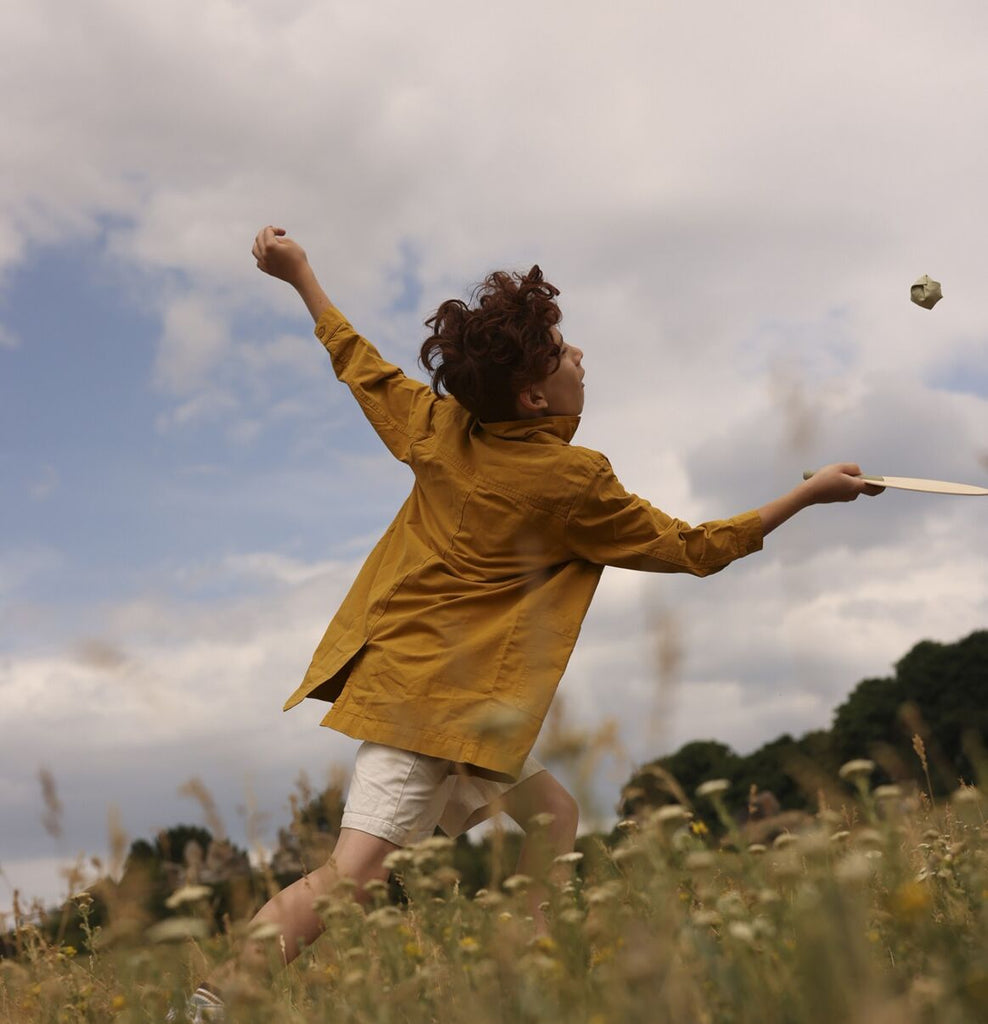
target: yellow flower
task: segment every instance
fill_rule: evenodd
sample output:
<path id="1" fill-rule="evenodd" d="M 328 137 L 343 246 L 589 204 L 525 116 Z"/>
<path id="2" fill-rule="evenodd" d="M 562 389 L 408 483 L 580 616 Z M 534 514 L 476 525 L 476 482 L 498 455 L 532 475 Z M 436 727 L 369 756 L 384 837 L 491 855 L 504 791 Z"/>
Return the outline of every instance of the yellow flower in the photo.
<path id="1" fill-rule="evenodd" d="M 901 917 L 908 921 L 915 921 L 924 914 L 931 902 L 929 890 L 924 884 L 917 882 L 910 882 L 902 885 L 893 893 L 892 902 L 896 912 Z"/>
<path id="2" fill-rule="evenodd" d="M 694 835 L 701 836 L 707 835 L 709 831 L 707 827 L 703 821 L 698 820 L 691 822 L 690 829 Z"/>
<path id="3" fill-rule="evenodd" d="M 459 941 L 459 946 L 462 951 L 468 953 L 474 953 L 479 949 L 479 945 L 476 939 L 471 936 L 466 936 Z"/>
<path id="4" fill-rule="evenodd" d="M 421 959 L 422 955 L 422 951 L 417 942 L 409 941 L 404 945 L 403 950 L 406 956 L 412 959 Z"/>
<path id="5" fill-rule="evenodd" d="M 116 1013 L 122 1011 L 127 1006 L 126 998 L 121 994 L 117 994 L 112 997 L 110 1007 L 112 1012 Z"/>

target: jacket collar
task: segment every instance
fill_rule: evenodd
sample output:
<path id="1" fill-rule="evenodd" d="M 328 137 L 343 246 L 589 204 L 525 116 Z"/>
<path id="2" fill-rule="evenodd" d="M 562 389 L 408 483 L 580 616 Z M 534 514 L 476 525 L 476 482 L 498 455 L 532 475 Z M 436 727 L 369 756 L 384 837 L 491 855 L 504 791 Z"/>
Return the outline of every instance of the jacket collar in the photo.
<path id="1" fill-rule="evenodd" d="M 531 441 L 539 443 L 570 443 L 580 423 L 580 416 L 551 416 L 534 418 L 494 422 L 484 422 L 476 421 L 478 427 L 486 432 L 502 439 L 518 441 Z"/>

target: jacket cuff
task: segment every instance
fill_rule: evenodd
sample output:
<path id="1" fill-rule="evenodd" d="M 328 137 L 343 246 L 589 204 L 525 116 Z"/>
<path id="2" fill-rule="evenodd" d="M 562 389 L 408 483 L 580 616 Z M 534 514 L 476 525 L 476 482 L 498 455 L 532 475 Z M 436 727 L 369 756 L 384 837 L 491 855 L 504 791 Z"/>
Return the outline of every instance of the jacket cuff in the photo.
<path id="1" fill-rule="evenodd" d="M 329 350 L 329 344 L 334 336 L 340 329 L 349 325 L 345 317 L 336 307 L 332 305 L 323 312 L 316 323 L 314 330 L 316 336 L 324 346 Z"/>
<path id="2" fill-rule="evenodd" d="M 738 547 L 738 558 L 762 550 L 764 537 L 763 526 L 760 514 L 757 510 L 752 510 L 731 518 L 735 528 Z"/>

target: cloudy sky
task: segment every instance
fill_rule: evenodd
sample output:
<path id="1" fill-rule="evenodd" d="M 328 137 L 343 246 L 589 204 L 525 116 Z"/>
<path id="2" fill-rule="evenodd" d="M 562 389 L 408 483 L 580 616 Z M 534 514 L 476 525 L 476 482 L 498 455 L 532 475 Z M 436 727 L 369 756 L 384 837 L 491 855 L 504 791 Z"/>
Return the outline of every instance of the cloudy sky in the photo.
<path id="1" fill-rule="evenodd" d="M 195 776 L 209 788 L 234 839 L 272 840 L 300 770 L 318 785 L 353 756 L 353 742 L 318 726 L 322 705 L 280 712 L 350 580 L 411 484 L 406 468 L 390 460 L 333 374 L 295 295 L 254 268 L 249 249 L 258 227 L 277 222 L 301 241 L 330 293 L 363 333 L 412 374 L 425 316 L 495 268 L 540 265 L 562 292 L 565 336 L 585 350 L 587 408 L 576 441 L 607 453 L 626 486 L 690 522 L 738 513 L 792 487 L 805 467 L 848 458 L 877 473 L 988 480 L 988 201 L 988 8 L 976 0 L 813 4 L 530 1 L 297 0 L 184 0 L 160 2 L 17 0 L 0 7 L 0 73 L 5 103 L 0 210 L 0 910 L 13 893 L 50 898 L 65 889 L 58 872 L 81 852 L 103 855 L 111 813 L 132 839 L 203 813 L 178 787 Z M 592 732 L 613 718 L 626 754 L 602 765 L 595 814 L 604 815 L 631 766 L 695 738 L 717 738 L 743 753 L 778 735 L 829 727 L 833 710 L 861 678 L 884 674 L 920 638 L 952 641 L 988 624 L 988 504 L 890 491 L 875 500 L 810 509 L 770 538 L 765 551 L 706 581 L 607 571 L 561 690 L 569 725 Z M 944 301 L 930 312 L 909 303 L 909 284 L 924 272 L 943 282 Z M 60 830 L 44 828 L 43 770 L 61 802 Z"/>

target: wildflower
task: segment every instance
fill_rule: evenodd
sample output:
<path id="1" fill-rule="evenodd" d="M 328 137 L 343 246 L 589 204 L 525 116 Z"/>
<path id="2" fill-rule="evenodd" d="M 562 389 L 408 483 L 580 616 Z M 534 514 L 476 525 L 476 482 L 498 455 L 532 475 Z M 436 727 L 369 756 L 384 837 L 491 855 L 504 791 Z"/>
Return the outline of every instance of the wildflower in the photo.
<path id="1" fill-rule="evenodd" d="M 538 828 L 548 828 L 555 820 L 555 816 L 548 812 L 542 812 L 533 816 L 530 820 L 530 824 Z"/>
<path id="2" fill-rule="evenodd" d="M 391 871 L 399 871 L 411 865 L 414 861 L 414 854 L 410 851 L 406 849 L 399 849 L 387 854 L 382 863 L 384 867 Z"/>
<path id="3" fill-rule="evenodd" d="M 870 828 L 862 828 L 854 835 L 854 840 L 857 845 L 873 848 L 877 848 L 883 846 L 883 839 L 881 833 L 874 829 Z"/>
<path id="4" fill-rule="evenodd" d="M 83 911 L 87 910 L 94 902 L 92 894 L 88 891 L 84 890 L 71 895 L 70 900 L 73 902 Z"/>
<path id="5" fill-rule="evenodd" d="M 521 874 L 515 874 L 504 881 L 503 886 L 505 889 L 512 893 L 525 890 L 532 884 L 532 880 L 529 876 Z"/>
<path id="6" fill-rule="evenodd" d="M 977 803 L 980 799 L 980 792 L 976 787 L 968 785 L 963 785 L 953 792 L 951 796 L 952 801 L 956 803 Z"/>
<path id="7" fill-rule="evenodd" d="M 755 942 L 755 935 L 754 931 L 750 925 L 741 921 L 731 921 L 728 925 L 728 932 L 733 938 L 750 945 Z"/>
<path id="8" fill-rule="evenodd" d="M 714 927 L 722 923 L 722 918 L 720 914 L 712 910 L 697 910 L 691 916 L 692 921 L 699 926 L 707 926 Z"/>
<path id="9" fill-rule="evenodd" d="M 690 826 L 690 830 L 694 835 L 702 837 L 708 834 L 709 830 L 705 823 L 701 820 L 691 822 Z"/>
<path id="10" fill-rule="evenodd" d="M 197 917 L 176 917 L 165 919 L 154 924 L 147 932 L 148 938 L 155 943 L 207 938 L 209 934 L 209 927 L 206 921 Z"/>
<path id="11" fill-rule="evenodd" d="M 906 882 L 892 893 L 892 904 L 896 913 L 900 918 L 910 922 L 914 921 L 923 915 L 931 903 L 930 893 L 925 884 L 916 882 Z"/>
<path id="12" fill-rule="evenodd" d="M 652 814 L 650 820 L 662 825 L 679 824 L 690 819 L 693 815 L 681 804 L 667 804 L 656 811 Z"/>
<path id="13" fill-rule="evenodd" d="M 247 934 L 248 939 L 255 941 L 264 941 L 281 938 L 281 929 L 273 922 L 267 921 L 257 923 L 250 928 Z"/>
<path id="14" fill-rule="evenodd" d="M 902 797 L 902 790 L 897 784 L 887 784 L 876 787 L 873 792 L 874 798 L 879 801 L 886 801 L 897 800 Z"/>
<path id="15" fill-rule="evenodd" d="M 486 889 L 480 889 L 476 894 L 473 901 L 480 906 L 486 908 L 492 908 L 497 906 L 503 902 L 503 896 L 499 893 L 490 891 Z"/>
<path id="16" fill-rule="evenodd" d="M 767 848 L 764 844 L 758 843 L 752 843 L 747 848 L 747 853 L 754 855 L 760 855 L 767 852 Z"/>
<path id="17" fill-rule="evenodd" d="M 792 833 L 787 832 L 783 832 L 776 837 L 773 842 L 773 848 L 780 849 L 793 845 L 798 841 L 798 837 Z"/>
<path id="18" fill-rule="evenodd" d="M 110 1008 L 112 1013 L 117 1013 L 126 1008 L 127 1004 L 126 998 L 121 994 L 116 994 L 111 998 Z"/>
<path id="19" fill-rule="evenodd" d="M 728 780 L 722 779 L 714 779 L 706 781 L 699 786 L 696 791 L 697 796 L 704 798 L 711 798 L 724 794 L 729 788 L 730 784 Z"/>
<path id="20" fill-rule="evenodd" d="M 391 906 L 387 906 L 376 909 L 367 915 L 367 923 L 382 928 L 393 928 L 400 924 L 402 920 L 402 913 L 397 907 Z"/>
<path id="21" fill-rule="evenodd" d="M 431 836 L 421 841 L 414 846 L 417 851 L 426 851 L 439 853 L 449 851 L 455 846 L 455 841 L 445 836 Z"/>
<path id="22" fill-rule="evenodd" d="M 577 851 L 573 851 L 558 856 L 554 859 L 554 863 L 565 865 L 572 865 L 580 862 L 583 858 L 583 853 Z"/>
<path id="23" fill-rule="evenodd" d="M 868 759 L 854 759 L 845 763 L 839 770 L 839 774 L 840 778 L 846 781 L 866 781 L 871 775 L 875 769 L 875 763 Z"/>
<path id="24" fill-rule="evenodd" d="M 716 856 L 710 851 L 704 850 L 702 851 L 695 851 L 688 854 L 685 860 L 685 867 L 690 871 L 705 871 L 713 868 L 716 864 Z"/>
<path id="25" fill-rule="evenodd" d="M 208 898 L 212 893 L 211 887 L 203 885 L 184 885 L 171 894 L 165 902 L 167 909 L 176 909 L 184 903 L 194 903 Z"/>
<path id="26" fill-rule="evenodd" d="M 740 894 L 734 891 L 728 891 L 719 898 L 716 903 L 717 909 L 721 914 L 727 917 L 737 917 L 745 915 L 747 911 L 746 905 Z"/>
<path id="27" fill-rule="evenodd" d="M 639 823 L 634 819 L 629 818 L 627 819 L 623 819 L 617 823 L 616 828 L 623 833 L 627 835 L 639 831 Z"/>
<path id="28" fill-rule="evenodd" d="M 611 859 L 616 863 L 622 863 L 630 861 L 643 856 L 643 850 L 638 845 L 623 844 L 611 851 Z"/>
<path id="29" fill-rule="evenodd" d="M 422 958 L 422 950 L 418 943 L 414 941 L 409 941 L 404 945 L 403 950 L 404 953 L 408 958 L 417 960 Z"/>
<path id="30" fill-rule="evenodd" d="M 852 885 L 856 885 L 864 883 L 872 876 L 875 862 L 860 852 L 852 852 L 837 864 L 834 872 L 837 879 L 842 882 Z"/>
<path id="31" fill-rule="evenodd" d="M 592 887 L 586 891 L 585 896 L 587 904 L 592 906 L 606 903 L 614 901 L 621 893 L 623 887 L 619 881 L 611 880 L 600 885 Z"/>
<path id="32" fill-rule="evenodd" d="M 471 936 L 466 936 L 460 939 L 459 944 L 460 950 L 467 954 L 471 955 L 477 953 L 479 949 L 479 944 L 475 938 Z"/>
<path id="33" fill-rule="evenodd" d="M 833 833 L 830 837 L 830 841 L 833 843 L 842 843 L 848 839 L 851 834 L 849 830 L 843 829 Z"/>

